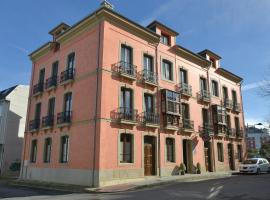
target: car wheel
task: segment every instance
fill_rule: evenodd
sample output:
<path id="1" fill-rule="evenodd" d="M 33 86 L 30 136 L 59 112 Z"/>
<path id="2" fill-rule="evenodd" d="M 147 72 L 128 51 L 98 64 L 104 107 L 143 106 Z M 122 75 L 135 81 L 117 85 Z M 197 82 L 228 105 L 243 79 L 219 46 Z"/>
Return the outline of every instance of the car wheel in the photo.
<path id="1" fill-rule="evenodd" d="M 270 169 L 269 167 L 267 173 L 269 174 L 270 173 Z"/>
<path id="2" fill-rule="evenodd" d="M 258 176 L 261 172 L 260 168 L 258 168 L 256 174 L 258 174 Z"/>

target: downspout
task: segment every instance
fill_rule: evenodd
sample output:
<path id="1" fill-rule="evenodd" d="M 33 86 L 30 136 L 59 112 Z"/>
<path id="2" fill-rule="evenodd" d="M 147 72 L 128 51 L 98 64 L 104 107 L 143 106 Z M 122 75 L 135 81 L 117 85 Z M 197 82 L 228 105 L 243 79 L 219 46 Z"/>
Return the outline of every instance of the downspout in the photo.
<path id="1" fill-rule="evenodd" d="M 96 157 L 96 147 L 97 129 L 97 122 L 98 104 L 98 97 L 99 91 L 98 93 L 99 85 L 99 74 L 100 58 L 101 40 L 101 20 L 99 23 L 98 41 L 98 57 L 97 61 L 96 76 L 96 100 L 94 122 L 95 120 L 94 127 L 94 131 L 93 148 L 93 158 L 92 175 L 92 187 L 95 187 L 95 175 Z M 98 13 L 95 13 L 95 15 L 98 21 L 97 14 Z"/>
<path id="2" fill-rule="evenodd" d="M 244 109 L 243 104 L 242 89 L 242 85 L 243 79 L 239 84 L 240 90 L 240 94 L 241 104 L 242 112 L 243 124 L 244 124 L 243 128 L 244 134 L 243 133 L 244 143 L 244 149 L 245 151 L 244 158 L 245 160 L 247 155 L 246 146 L 246 128 L 245 124 Z"/>
<path id="3" fill-rule="evenodd" d="M 24 138 L 23 153 L 22 158 L 21 171 L 20 178 L 23 179 L 25 159 L 25 152 L 27 140 L 27 134 L 29 122 L 30 107 L 31 103 L 31 93 L 34 79 L 35 69 L 35 63 L 33 62 L 32 68 L 32 72 L 31 77 L 29 89 L 28 102 L 26 117 L 26 123 L 25 127 Z M 26 168 L 26 173 L 24 178 L 26 179 L 27 175 L 27 167 L 29 166 L 25 166 Z"/>

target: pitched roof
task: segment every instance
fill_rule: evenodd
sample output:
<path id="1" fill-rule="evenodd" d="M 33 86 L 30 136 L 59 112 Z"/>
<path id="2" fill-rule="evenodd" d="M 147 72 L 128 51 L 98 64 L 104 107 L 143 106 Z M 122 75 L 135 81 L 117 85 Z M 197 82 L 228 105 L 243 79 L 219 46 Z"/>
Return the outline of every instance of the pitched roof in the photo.
<path id="1" fill-rule="evenodd" d="M 156 26 L 159 26 L 165 29 L 173 35 L 176 36 L 180 34 L 162 23 L 156 20 L 154 20 L 154 21 L 150 23 L 150 24 L 146 27 L 150 29 Z"/>
<path id="2" fill-rule="evenodd" d="M 217 59 L 221 59 L 221 56 L 218 55 L 212 51 L 208 49 L 206 49 L 198 53 L 199 55 L 204 56 L 206 55 L 204 54 L 209 54 L 211 56 L 215 57 Z"/>
<path id="3" fill-rule="evenodd" d="M 0 91 L 0 100 L 4 99 L 18 86 L 16 85 L 14 86 L 4 90 Z"/>
<path id="4" fill-rule="evenodd" d="M 243 78 L 242 78 L 227 70 L 223 68 L 219 67 L 216 71 L 216 73 L 217 73 L 231 80 L 232 81 L 237 82 L 235 83 L 239 83 L 243 81 Z"/>

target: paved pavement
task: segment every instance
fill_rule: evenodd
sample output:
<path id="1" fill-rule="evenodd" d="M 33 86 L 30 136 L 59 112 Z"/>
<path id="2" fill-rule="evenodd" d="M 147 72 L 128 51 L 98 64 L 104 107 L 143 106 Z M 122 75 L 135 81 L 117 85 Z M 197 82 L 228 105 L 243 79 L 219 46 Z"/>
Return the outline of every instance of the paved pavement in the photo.
<path id="1" fill-rule="evenodd" d="M 201 199 L 230 200 L 270 200 L 270 189 L 269 185 L 270 181 L 270 174 L 263 174 L 261 175 L 244 175 L 234 176 L 227 178 L 195 182 L 176 183 L 137 190 L 110 194 L 99 194 L 77 193 L 66 193 L 53 191 L 7 186 L 3 184 L 0 184 L 0 198 L 5 198 L 14 200 L 16 199 L 20 200 L 24 199 L 31 200 L 79 200 L 105 200 L 109 199 L 116 200 L 125 199 L 129 200 L 154 199 L 160 199 L 171 200 L 175 199 L 180 200 L 197 200 Z"/>

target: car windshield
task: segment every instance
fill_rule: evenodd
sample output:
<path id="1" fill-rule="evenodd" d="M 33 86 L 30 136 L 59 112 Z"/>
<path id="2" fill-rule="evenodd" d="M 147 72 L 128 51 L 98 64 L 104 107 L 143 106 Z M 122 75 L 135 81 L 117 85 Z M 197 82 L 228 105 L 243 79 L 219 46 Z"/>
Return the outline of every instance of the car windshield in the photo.
<path id="1" fill-rule="evenodd" d="M 245 164 L 256 164 L 257 163 L 257 159 L 249 159 L 251 160 L 246 160 L 242 163 Z"/>

